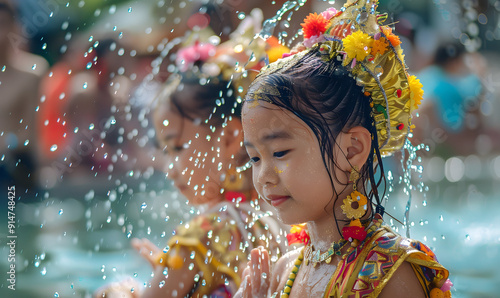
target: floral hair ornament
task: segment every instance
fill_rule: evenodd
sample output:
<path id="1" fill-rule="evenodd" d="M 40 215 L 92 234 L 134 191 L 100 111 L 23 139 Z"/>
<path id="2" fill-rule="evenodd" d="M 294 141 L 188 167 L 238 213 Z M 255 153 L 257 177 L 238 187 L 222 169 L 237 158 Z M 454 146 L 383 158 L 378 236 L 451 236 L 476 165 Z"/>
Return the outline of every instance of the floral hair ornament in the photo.
<path id="1" fill-rule="evenodd" d="M 307 227 L 306 224 L 300 224 L 298 225 L 292 225 L 290 232 L 286 236 L 289 245 L 296 243 L 302 243 L 306 246 L 310 241 L 310 237 L 307 231 Z"/>
<path id="2" fill-rule="evenodd" d="M 423 96 L 422 86 L 417 78 L 408 74 L 406 67 L 399 37 L 395 35 L 390 27 L 382 25 L 388 16 L 376 13 L 378 1 L 374 0 L 348 0 L 339 12 L 334 8 L 330 8 L 319 14 L 315 13 L 308 16 L 302 24 L 304 41 L 293 49 L 289 54 L 284 54 L 282 59 L 262 70 L 261 75 L 272 71 L 277 68 L 286 68 L 305 55 L 309 50 L 319 49 L 323 60 L 328 61 L 335 59 L 342 61 L 343 66 L 363 89 L 364 94 L 370 102 L 381 156 L 388 156 L 401 149 L 411 128 L 411 112 L 418 108 Z"/>
<path id="3" fill-rule="evenodd" d="M 261 24 L 263 20 L 263 15 L 261 9 L 254 9 L 239 25 L 236 30 L 229 35 L 229 40 L 220 44 L 220 39 L 210 28 L 206 27 L 202 28 L 196 26 L 185 38 L 182 48 L 177 51 L 175 60 L 178 72 L 182 73 L 191 72 L 196 78 L 200 79 L 200 83 L 211 80 L 219 81 L 220 80 L 231 82 L 235 87 L 248 86 L 253 79 L 252 72 L 247 71 L 251 69 L 256 70 L 255 73 L 265 64 L 266 56 L 266 48 L 270 47 L 263 39 L 254 39 L 254 37 L 261 29 Z"/>

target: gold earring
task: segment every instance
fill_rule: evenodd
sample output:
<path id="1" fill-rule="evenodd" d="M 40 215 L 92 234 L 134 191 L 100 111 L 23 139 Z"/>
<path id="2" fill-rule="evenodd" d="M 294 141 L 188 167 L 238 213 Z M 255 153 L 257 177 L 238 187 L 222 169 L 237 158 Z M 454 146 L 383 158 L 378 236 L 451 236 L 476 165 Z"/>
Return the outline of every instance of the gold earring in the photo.
<path id="1" fill-rule="evenodd" d="M 348 226 L 344 227 L 342 230 L 343 237 L 351 242 L 355 240 L 363 241 L 366 237 L 366 232 L 364 228 L 361 224 L 360 218 L 366 213 L 368 205 L 368 198 L 357 190 L 357 184 L 359 177 L 359 170 L 355 165 L 350 172 L 349 182 L 353 182 L 353 191 L 343 200 L 343 204 L 341 208 L 343 212 L 351 221 Z"/>
<path id="2" fill-rule="evenodd" d="M 227 191 L 240 191 L 243 187 L 244 182 L 243 179 L 242 174 L 237 172 L 235 168 L 231 168 L 229 169 L 228 169 L 225 175 L 222 183 L 222 187 Z"/>

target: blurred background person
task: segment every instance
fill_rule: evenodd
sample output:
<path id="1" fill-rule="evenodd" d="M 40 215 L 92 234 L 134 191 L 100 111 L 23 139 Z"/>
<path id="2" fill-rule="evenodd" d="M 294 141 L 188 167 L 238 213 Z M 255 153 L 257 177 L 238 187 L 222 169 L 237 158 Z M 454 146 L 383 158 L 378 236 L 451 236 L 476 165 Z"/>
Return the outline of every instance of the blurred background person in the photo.
<path id="1" fill-rule="evenodd" d="M 481 78 L 486 72 L 486 65 L 484 59 L 480 54 L 468 54 L 463 45 L 456 42 L 447 42 L 440 45 L 435 52 L 432 64 L 421 71 L 419 75 L 424 91 L 424 99 L 420 117 L 415 120 L 424 126 L 418 130 L 417 136 L 420 140 L 432 138 L 431 134 L 437 129 L 448 139 L 437 147 L 437 154 L 472 154 L 475 150 L 475 141 L 478 133 L 482 128 L 482 120 L 479 110 L 483 90 Z"/>
<path id="2" fill-rule="evenodd" d="M 21 50 L 11 41 L 17 36 L 16 29 L 16 16 L 15 9 L 9 2 L 1 1 L 0 6 L 0 120 L 0 165 L 1 187 L 8 185 L 16 185 L 18 194 L 35 189 L 37 163 L 35 151 L 37 144 L 35 125 L 35 114 L 39 99 L 38 90 L 40 78 L 36 74 L 20 69 L 12 59 L 16 52 Z"/>

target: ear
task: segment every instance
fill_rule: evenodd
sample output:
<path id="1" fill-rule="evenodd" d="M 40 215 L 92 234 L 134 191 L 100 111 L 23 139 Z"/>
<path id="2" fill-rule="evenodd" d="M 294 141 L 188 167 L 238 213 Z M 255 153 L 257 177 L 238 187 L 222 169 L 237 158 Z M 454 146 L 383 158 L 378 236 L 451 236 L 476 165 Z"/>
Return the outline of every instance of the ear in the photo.
<path id="1" fill-rule="evenodd" d="M 350 129 L 346 132 L 340 133 L 343 134 L 340 144 L 343 150 L 346 155 L 346 163 L 341 166 L 344 171 L 350 171 L 352 167 L 357 166 L 360 170 L 366 162 L 371 151 L 371 145 L 372 139 L 371 135 L 367 129 L 361 126 L 357 126 Z"/>
<path id="2" fill-rule="evenodd" d="M 237 156 L 242 149 L 241 143 L 243 142 L 243 134 L 242 123 L 240 119 L 232 116 L 231 120 L 228 120 L 225 127 L 222 129 L 223 135 L 221 135 L 221 142 L 224 144 L 226 151 L 228 157 L 233 156 Z"/>

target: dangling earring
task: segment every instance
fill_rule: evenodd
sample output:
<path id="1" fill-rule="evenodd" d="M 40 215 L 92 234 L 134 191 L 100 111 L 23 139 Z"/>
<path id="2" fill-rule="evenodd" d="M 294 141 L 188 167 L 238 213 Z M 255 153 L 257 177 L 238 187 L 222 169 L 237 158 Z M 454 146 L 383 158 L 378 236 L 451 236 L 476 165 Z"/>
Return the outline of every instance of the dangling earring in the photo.
<path id="1" fill-rule="evenodd" d="M 240 191 L 243 187 L 244 182 L 242 176 L 242 174 L 237 172 L 235 168 L 231 168 L 226 171 L 226 173 L 221 176 L 222 183 L 222 187 L 227 191 Z"/>
<path id="2" fill-rule="evenodd" d="M 232 202 L 246 202 L 248 194 L 243 193 L 242 190 L 244 186 L 244 181 L 242 173 L 238 173 L 235 168 L 229 168 L 226 173 L 221 176 L 222 184 L 224 191 L 224 195 L 226 200 Z"/>
<path id="3" fill-rule="evenodd" d="M 364 228 L 361 224 L 360 218 L 366 213 L 367 209 L 368 202 L 367 197 L 360 193 L 357 189 L 357 184 L 359 177 L 359 170 L 357 166 L 354 166 L 350 173 L 349 182 L 353 182 L 353 190 L 351 194 L 347 196 L 347 198 L 343 200 L 343 204 L 341 208 L 343 212 L 351 221 L 348 226 L 342 228 L 342 233 L 344 238 L 352 242 L 355 240 L 361 241 L 365 239 L 367 234 Z"/>

